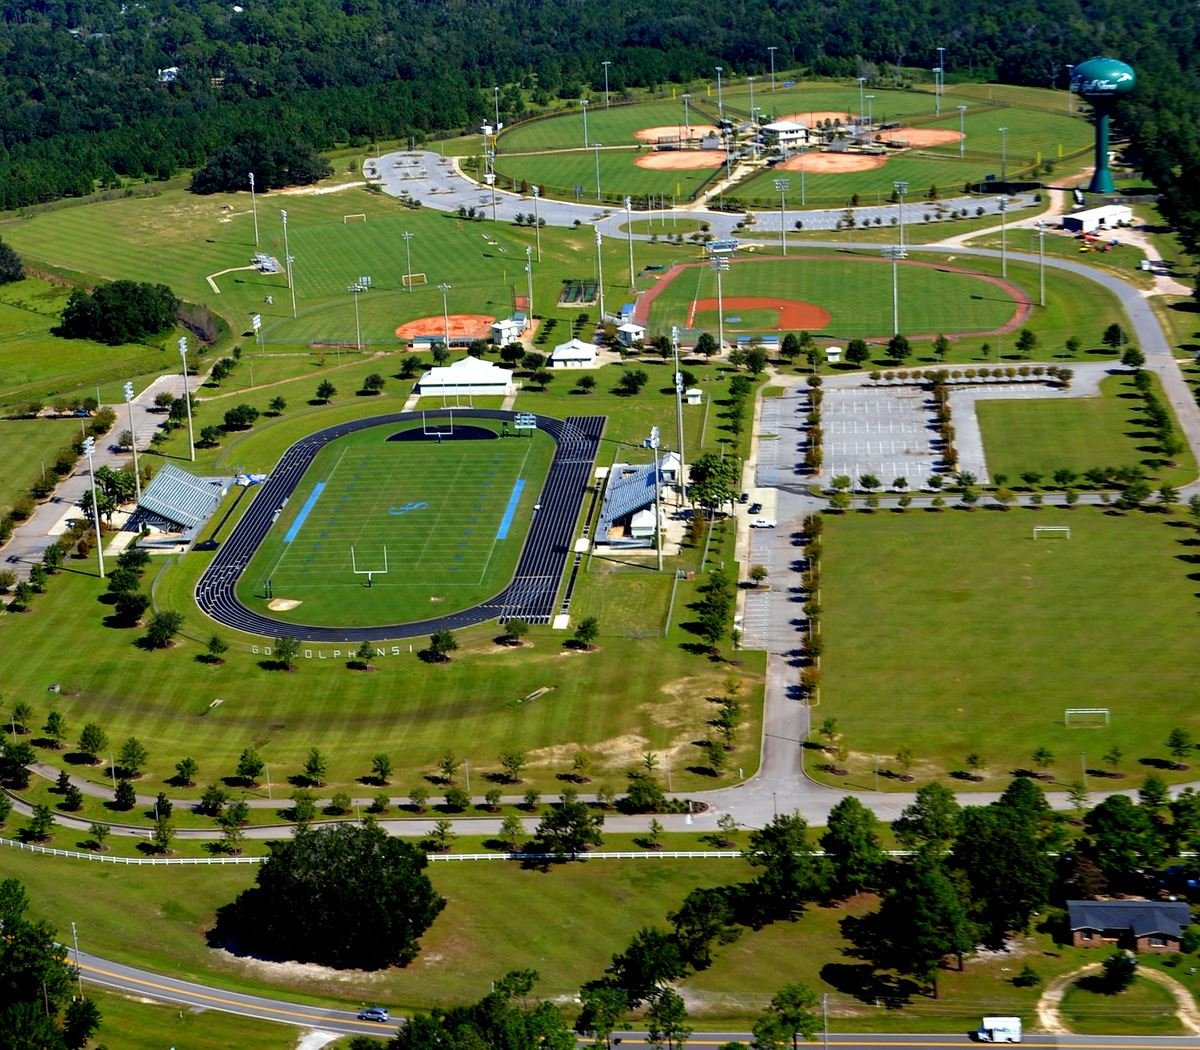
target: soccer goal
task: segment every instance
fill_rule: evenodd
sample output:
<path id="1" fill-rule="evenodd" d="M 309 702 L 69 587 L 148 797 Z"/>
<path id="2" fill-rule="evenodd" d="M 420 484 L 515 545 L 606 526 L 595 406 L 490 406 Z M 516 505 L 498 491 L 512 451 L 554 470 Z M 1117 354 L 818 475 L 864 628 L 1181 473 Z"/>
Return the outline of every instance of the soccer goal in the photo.
<path id="1" fill-rule="evenodd" d="M 349 224 L 353 222 L 360 222 L 365 223 L 367 220 L 367 213 L 343 214 L 343 224 Z"/>
<path id="2" fill-rule="evenodd" d="M 423 273 L 402 274 L 402 286 L 408 288 L 418 285 L 427 285 L 427 274 Z"/>
<path id="3" fill-rule="evenodd" d="M 1057 538 L 1070 540 L 1071 536 L 1071 528 L 1068 526 L 1035 526 L 1033 529 L 1033 539 L 1036 540 L 1043 538 Z"/>
<path id="4" fill-rule="evenodd" d="M 1064 715 L 1064 725 L 1068 728 L 1104 728 L 1110 725 L 1110 708 L 1066 708 Z"/>

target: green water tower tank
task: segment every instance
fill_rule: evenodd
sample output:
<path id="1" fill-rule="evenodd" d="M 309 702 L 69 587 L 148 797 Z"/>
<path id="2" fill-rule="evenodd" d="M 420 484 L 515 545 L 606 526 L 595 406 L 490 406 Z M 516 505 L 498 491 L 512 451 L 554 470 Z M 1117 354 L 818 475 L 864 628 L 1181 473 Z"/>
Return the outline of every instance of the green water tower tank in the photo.
<path id="1" fill-rule="evenodd" d="M 1109 167 L 1109 123 L 1117 100 L 1132 91 L 1136 83 L 1136 76 L 1132 68 L 1122 61 L 1108 57 L 1095 57 L 1073 67 L 1071 79 L 1071 88 L 1092 105 L 1095 115 L 1094 171 L 1088 190 L 1094 193 L 1112 193 L 1115 187 Z"/>

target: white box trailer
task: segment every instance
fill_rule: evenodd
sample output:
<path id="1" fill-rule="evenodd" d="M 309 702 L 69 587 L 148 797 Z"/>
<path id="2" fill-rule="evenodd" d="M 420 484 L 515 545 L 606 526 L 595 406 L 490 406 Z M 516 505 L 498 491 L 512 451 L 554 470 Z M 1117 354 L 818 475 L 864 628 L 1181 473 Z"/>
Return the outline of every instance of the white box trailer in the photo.
<path id="1" fill-rule="evenodd" d="M 981 1025 L 976 1034 L 979 1042 L 1000 1043 L 1021 1043 L 1022 1023 L 1020 1017 L 983 1017 Z"/>

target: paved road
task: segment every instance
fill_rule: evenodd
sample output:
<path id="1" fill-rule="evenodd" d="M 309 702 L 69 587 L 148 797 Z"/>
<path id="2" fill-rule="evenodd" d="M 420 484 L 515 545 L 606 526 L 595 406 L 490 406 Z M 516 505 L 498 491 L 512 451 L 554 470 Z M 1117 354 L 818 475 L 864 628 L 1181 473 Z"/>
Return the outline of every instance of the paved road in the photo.
<path id="1" fill-rule="evenodd" d="M 337 1034 L 390 1035 L 394 1025 L 356 1020 L 356 1011 L 334 1010 L 265 997 L 243 994 L 193 982 L 167 977 L 82 952 L 77 959 L 84 981 L 133 996 L 201 1010 L 212 1010 Z M 1185 1047 L 1194 1050 L 1196 1037 L 1029 1036 L 1023 1045 L 1039 1048 L 1078 1048 L 1082 1050 L 1171 1050 Z M 871 1034 L 829 1033 L 822 1041 L 824 1045 L 853 1050 L 869 1048 L 903 1047 L 907 1050 L 942 1050 L 971 1043 L 967 1030 L 960 1034 Z M 714 1047 L 730 1041 L 751 1042 L 749 1032 L 697 1032 L 685 1045 L 689 1047 Z M 644 1031 L 628 1030 L 615 1033 L 622 1046 L 645 1047 Z M 72 962 L 77 961 L 73 950 L 68 953 Z M 580 1045 L 591 1045 L 591 1040 L 580 1040 Z"/>

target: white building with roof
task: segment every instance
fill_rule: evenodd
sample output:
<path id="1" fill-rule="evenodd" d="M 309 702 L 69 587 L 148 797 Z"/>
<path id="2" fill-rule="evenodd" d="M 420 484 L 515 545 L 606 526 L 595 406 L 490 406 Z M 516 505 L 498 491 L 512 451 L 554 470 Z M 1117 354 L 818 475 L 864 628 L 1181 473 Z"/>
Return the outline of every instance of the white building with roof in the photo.
<path id="1" fill-rule="evenodd" d="M 618 343 L 623 347 L 632 348 L 635 344 L 644 340 L 646 332 L 645 326 L 637 324 L 632 321 L 628 321 L 617 327 L 616 331 Z"/>
<path id="2" fill-rule="evenodd" d="M 524 321 L 515 317 L 494 320 L 490 327 L 491 341 L 494 345 L 503 346 L 520 340 L 524 330 Z"/>
<path id="3" fill-rule="evenodd" d="M 809 139 L 809 129 L 805 124 L 793 121 L 781 120 L 763 125 L 762 130 L 766 135 L 769 142 L 774 142 L 785 147 L 806 144 Z"/>
<path id="4" fill-rule="evenodd" d="M 573 338 L 567 342 L 557 345 L 549 356 L 548 366 L 552 368 L 597 368 L 597 351 L 594 345 L 577 338 Z"/>
<path id="5" fill-rule="evenodd" d="M 415 392 L 421 395 L 445 395 L 506 396 L 512 393 L 512 373 L 492 362 L 469 356 L 445 366 L 432 368 L 418 380 Z"/>

